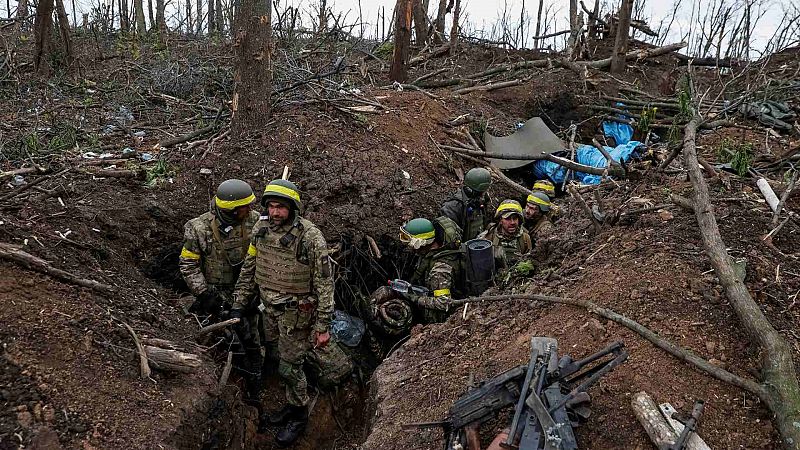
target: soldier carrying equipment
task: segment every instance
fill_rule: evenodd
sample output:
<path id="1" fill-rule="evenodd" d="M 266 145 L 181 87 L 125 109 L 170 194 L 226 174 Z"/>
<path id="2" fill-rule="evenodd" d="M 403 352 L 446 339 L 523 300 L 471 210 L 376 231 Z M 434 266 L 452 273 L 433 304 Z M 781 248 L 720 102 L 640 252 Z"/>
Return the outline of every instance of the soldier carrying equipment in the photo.
<path id="1" fill-rule="evenodd" d="M 483 231 L 489 220 L 490 199 L 487 192 L 491 185 L 491 174 L 486 168 L 473 168 L 468 171 L 464 178 L 464 186 L 446 200 L 441 206 L 440 215 L 450 218 L 462 231 L 461 237 L 464 242 L 474 239 Z"/>

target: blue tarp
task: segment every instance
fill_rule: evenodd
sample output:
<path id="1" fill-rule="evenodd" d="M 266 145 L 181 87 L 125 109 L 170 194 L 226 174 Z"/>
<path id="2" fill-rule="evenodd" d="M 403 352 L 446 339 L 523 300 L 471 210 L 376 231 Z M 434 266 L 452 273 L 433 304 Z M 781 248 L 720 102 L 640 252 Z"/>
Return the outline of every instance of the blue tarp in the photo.
<path id="1" fill-rule="evenodd" d="M 563 183 L 567 171 L 564 167 L 552 162 L 544 160 L 539 160 L 533 166 L 533 174 L 538 179 L 550 179 L 553 183 L 558 184 Z M 576 151 L 576 162 L 584 165 L 596 167 L 606 167 L 607 163 L 606 159 L 599 150 L 592 146 L 586 145 L 581 145 Z M 622 161 L 627 162 L 633 157 L 636 150 L 641 144 L 639 141 L 630 141 L 625 144 L 619 145 L 615 148 L 606 146 L 605 148 L 615 161 Z M 571 178 L 579 181 L 584 184 L 599 184 L 602 178 L 601 176 L 587 174 L 579 172 L 571 174 Z"/>
<path id="2" fill-rule="evenodd" d="M 630 125 L 612 121 L 603 121 L 602 126 L 603 132 L 605 136 L 614 138 L 616 145 L 624 145 L 631 141 L 634 130 Z"/>

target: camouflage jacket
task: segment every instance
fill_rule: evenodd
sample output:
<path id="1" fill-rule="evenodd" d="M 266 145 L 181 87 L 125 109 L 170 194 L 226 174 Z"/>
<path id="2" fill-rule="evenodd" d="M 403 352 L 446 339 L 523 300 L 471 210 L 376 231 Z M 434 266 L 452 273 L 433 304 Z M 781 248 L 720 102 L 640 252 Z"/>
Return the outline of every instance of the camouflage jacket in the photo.
<path id="1" fill-rule="evenodd" d="M 205 291 L 208 285 L 212 285 L 224 294 L 232 294 L 240 267 L 250 243 L 250 233 L 253 226 L 258 220 L 259 216 L 258 212 L 252 211 L 245 221 L 240 225 L 224 229 L 217 228 L 219 223 L 212 212 L 208 212 L 187 222 L 184 227 L 184 241 L 179 261 L 179 269 L 192 294 L 196 296 Z"/>
<path id="2" fill-rule="evenodd" d="M 512 267 L 532 250 L 532 244 L 530 236 L 524 228 L 520 227 L 517 233 L 513 236 L 508 236 L 500 232 L 497 224 L 491 224 L 489 228 L 479 236 L 492 242 L 496 264 L 499 269 Z"/>
<path id="3" fill-rule="evenodd" d="M 524 225 L 525 230 L 527 230 L 531 242 L 534 244 L 539 240 L 545 239 L 555 231 L 555 227 L 547 215 L 544 215 L 533 221 L 526 221 Z"/>
<path id="4" fill-rule="evenodd" d="M 262 216 L 252 230 L 253 237 L 237 282 L 234 295 L 234 308 L 245 308 L 244 301 L 252 296 L 258 291 L 263 304 L 268 307 L 278 307 L 295 303 L 301 306 L 313 304 L 315 310 L 313 327 L 316 331 L 323 332 L 328 330 L 334 310 L 334 287 L 331 264 L 325 239 L 321 231 L 309 221 L 299 218 L 292 224 L 286 224 L 276 228 L 270 225 L 268 217 Z M 275 248 L 275 242 L 293 249 L 293 264 L 286 269 L 297 273 L 298 269 L 307 268 L 310 273 L 308 293 L 293 293 L 280 292 L 265 285 L 259 273 L 267 273 L 274 263 L 270 258 L 275 254 L 270 252 Z M 289 235 L 294 235 L 290 243 L 286 243 L 289 239 L 280 240 Z M 297 229 L 303 230 L 296 234 Z M 263 283 L 258 283 L 259 277 Z"/>
<path id="5" fill-rule="evenodd" d="M 489 219 L 490 199 L 488 195 L 484 193 L 479 199 L 472 199 L 467 196 L 462 187 L 443 203 L 440 210 L 440 215 L 447 216 L 457 224 L 462 230 L 462 241 L 465 242 L 476 238 L 485 228 Z"/>
<path id="6" fill-rule="evenodd" d="M 414 275 L 411 280 L 412 284 L 424 286 L 431 291 L 431 296 L 418 296 L 412 299 L 414 303 L 421 307 L 423 318 L 426 323 L 442 322 L 446 319 L 451 306 L 452 298 L 462 298 L 464 289 L 463 253 L 459 250 L 438 249 L 430 252 L 422 257 L 418 264 Z"/>

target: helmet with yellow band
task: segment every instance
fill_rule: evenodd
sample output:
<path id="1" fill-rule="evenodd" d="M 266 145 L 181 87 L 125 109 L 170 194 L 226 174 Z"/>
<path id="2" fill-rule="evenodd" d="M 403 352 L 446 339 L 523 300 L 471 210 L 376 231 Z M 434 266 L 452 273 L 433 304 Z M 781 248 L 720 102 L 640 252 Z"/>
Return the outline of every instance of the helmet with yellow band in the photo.
<path id="1" fill-rule="evenodd" d="M 430 244 L 433 243 L 436 237 L 436 232 L 433 224 L 430 220 L 423 218 L 416 218 L 407 222 L 400 227 L 400 241 L 414 249 L 418 249 Z"/>
<path id="2" fill-rule="evenodd" d="M 501 203 L 496 210 L 495 215 L 495 219 L 504 218 L 508 218 L 512 216 L 517 215 L 521 220 L 524 218 L 523 213 L 523 209 L 520 203 L 515 200 L 508 199 L 501 202 Z"/>
<path id="3" fill-rule="evenodd" d="M 539 208 L 541 212 L 548 212 L 551 208 L 553 206 L 551 202 L 549 197 L 545 194 L 541 192 L 532 192 L 527 198 L 527 203 L 535 205 Z"/>
<path id="4" fill-rule="evenodd" d="M 252 189 L 249 184 L 244 181 L 236 179 L 229 179 L 220 184 L 215 197 L 214 202 L 217 207 L 222 210 L 233 210 L 239 207 L 249 205 L 254 202 L 256 198 Z"/>
<path id="5" fill-rule="evenodd" d="M 276 201 L 288 202 L 290 207 L 298 211 L 302 208 L 302 203 L 300 199 L 300 193 L 298 187 L 293 183 L 287 180 L 277 179 L 270 182 L 266 187 L 261 202 L 262 206 L 266 208 L 268 203 L 271 200 Z"/>
<path id="6" fill-rule="evenodd" d="M 532 190 L 535 192 L 541 192 L 545 194 L 550 197 L 555 197 L 555 185 L 548 180 L 537 180 L 534 184 Z"/>

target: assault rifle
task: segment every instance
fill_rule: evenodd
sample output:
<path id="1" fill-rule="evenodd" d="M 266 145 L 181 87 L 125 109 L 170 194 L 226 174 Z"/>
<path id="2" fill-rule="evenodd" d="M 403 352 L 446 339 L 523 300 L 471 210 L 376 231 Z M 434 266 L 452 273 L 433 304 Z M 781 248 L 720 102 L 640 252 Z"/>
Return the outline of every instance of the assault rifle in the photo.
<path id="1" fill-rule="evenodd" d="M 528 364 L 515 367 L 485 381 L 456 400 L 444 420 L 440 421 L 403 425 L 405 429 L 440 427 L 445 431 L 445 450 L 468 449 L 467 432 L 496 417 L 501 410 L 514 405 L 514 412 L 508 438 L 502 445 L 506 448 L 525 450 L 578 450 L 573 428 L 589 418 L 590 412 L 588 405 L 590 400 L 586 390 L 606 374 L 626 360 L 628 354 L 622 342 L 615 342 L 594 354 L 577 361 L 566 355 L 559 358 L 557 352 L 557 340 L 544 337 L 531 337 L 531 356 Z"/>

